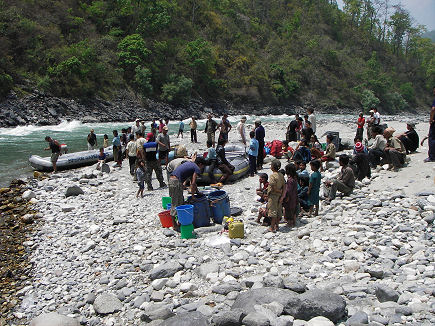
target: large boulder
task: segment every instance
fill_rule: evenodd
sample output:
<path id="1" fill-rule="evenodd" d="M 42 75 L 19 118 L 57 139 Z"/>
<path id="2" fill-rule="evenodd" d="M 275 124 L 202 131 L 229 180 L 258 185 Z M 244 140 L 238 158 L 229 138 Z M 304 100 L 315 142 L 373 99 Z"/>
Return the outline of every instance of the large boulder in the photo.
<path id="1" fill-rule="evenodd" d="M 242 325 L 242 321 L 245 316 L 245 315 L 241 310 L 237 309 L 233 309 L 233 310 L 221 312 L 213 316 L 212 321 L 216 326 L 238 326 Z"/>
<path id="2" fill-rule="evenodd" d="M 384 302 L 390 301 L 397 302 L 399 298 L 400 294 L 398 292 L 391 288 L 385 285 L 380 284 L 378 285 L 377 285 L 375 290 L 376 296 L 381 303 Z"/>
<path id="3" fill-rule="evenodd" d="M 333 322 L 336 323 L 343 319 L 347 315 L 346 302 L 341 296 L 331 292 L 314 289 L 316 290 L 311 290 L 299 295 L 297 303 L 293 305 L 289 304 L 284 309 L 286 314 L 292 315 L 296 319 L 309 320 L 315 317 L 320 316 L 326 317 Z"/>
<path id="4" fill-rule="evenodd" d="M 43 314 L 35 318 L 30 322 L 30 326 L 80 326 L 80 325 L 79 321 L 78 321 L 73 318 L 59 314 L 55 312 L 52 312 L 47 314 Z"/>
<path id="5" fill-rule="evenodd" d="M 172 317 L 162 322 L 159 326 L 208 326 L 209 324 L 208 319 L 203 315 L 199 312 L 196 311 L 192 312 L 182 313 Z"/>
<path id="6" fill-rule="evenodd" d="M 176 261 L 172 261 L 160 265 L 155 268 L 150 272 L 150 276 L 151 280 L 153 280 L 163 278 L 172 277 L 177 272 L 181 270 L 182 269 L 182 265 L 181 265 Z"/>
<path id="7" fill-rule="evenodd" d="M 246 316 L 250 313 L 256 312 L 254 306 L 257 305 L 270 304 L 268 303 L 276 302 L 280 303 L 283 307 L 291 306 L 295 305 L 299 303 L 298 294 L 292 291 L 284 289 L 276 288 L 264 288 L 251 289 L 245 292 L 239 294 L 236 299 L 233 305 L 232 304 L 232 309 L 240 309 Z"/>
<path id="8" fill-rule="evenodd" d="M 83 191 L 79 186 L 75 185 L 67 188 L 65 195 L 65 197 L 76 196 L 83 194 L 85 193 Z"/>
<path id="9" fill-rule="evenodd" d="M 112 294 L 104 293 L 98 296 L 97 296 L 94 302 L 93 306 L 95 311 L 99 314 L 110 314 L 121 310 L 122 308 L 122 304 L 120 300 L 114 295 Z"/>

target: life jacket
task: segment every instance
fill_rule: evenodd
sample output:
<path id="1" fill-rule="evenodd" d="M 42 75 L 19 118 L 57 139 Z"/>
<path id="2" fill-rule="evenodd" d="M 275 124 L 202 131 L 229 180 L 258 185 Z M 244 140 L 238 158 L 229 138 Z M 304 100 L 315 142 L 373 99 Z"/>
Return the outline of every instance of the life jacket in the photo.
<path id="1" fill-rule="evenodd" d="M 274 140 L 271 142 L 270 151 L 270 155 L 271 155 L 277 158 L 281 158 L 282 156 L 282 141 L 278 140 Z"/>

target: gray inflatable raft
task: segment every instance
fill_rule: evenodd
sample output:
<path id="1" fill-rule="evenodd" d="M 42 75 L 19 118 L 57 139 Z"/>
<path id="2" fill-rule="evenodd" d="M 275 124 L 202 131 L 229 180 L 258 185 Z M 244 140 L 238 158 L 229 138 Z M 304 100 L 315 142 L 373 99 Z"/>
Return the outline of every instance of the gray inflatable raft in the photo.
<path id="1" fill-rule="evenodd" d="M 64 170 L 71 169 L 94 164 L 98 162 L 99 150 L 90 150 L 72 153 L 64 154 L 58 157 L 57 166 L 57 170 Z M 52 171 L 53 169 L 52 163 L 50 157 L 43 157 L 36 155 L 32 155 L 29 159 L 29 163 L 35 170 L 40 171 Z M 110 161 L 113 160 L 113 150 L 111 146 L 106 148 L 105 147 L 106 161 Z"/>
<path id="2" fill-rule="evenodd" d="M 228 181 L 232 182 L 237 180 L 241 178 L 246 175 L 249 171 L 249 161 L 247 157 L 246 150 L 244 147 L 236 145 L 227 145 L 225 147 L 226 157 L 229 163 L 235 167 L 234 173 L 228 178 Z M 210 166 L 206 166 L 198 181 L 200 183 L 210 183 L 209 172 L 210 174 Z M 222 176 L 222 172 L 216 167 L 213 172 L 213 173 L 217 181 Z"/>

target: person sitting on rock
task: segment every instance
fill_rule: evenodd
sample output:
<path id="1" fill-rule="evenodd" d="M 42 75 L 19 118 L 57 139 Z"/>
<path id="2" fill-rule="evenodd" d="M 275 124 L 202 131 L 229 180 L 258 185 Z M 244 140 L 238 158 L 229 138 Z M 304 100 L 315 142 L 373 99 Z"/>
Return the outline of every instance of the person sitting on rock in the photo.
<path id="1" fill-rule="evenodd" d="M 310 141 L 309 145 L 312 159 L 319 159 L 323 157 L 324 153 L 316 135 L 312 135 Z"/>
<path id="2" fill-rule="evenodd" d="M 354 174 L 352 169 L 349 165 L 349 158 L 346 154 L 342 154 L 339 158 L 339 163 L 341 167 L 340 173 L 338 175 L 337 179 L 327 180 L 324 185 L 324 193 L 327 198 L 324 203 L 328 203 L 332 200 L 335 199 L 337 190 L 341 192 L 347 196 L 352 193 L 355 186 L 355 181 Z"/>
<path id="3" fill-rule="evenodd" d="M 355 175 L 359 181 L 361 181 L 366 177 L 370 178 L 371 176 L 371 171 L 369 161 L 368 154 L 364 152 L 365 147 L 364 146 L 361 142 L 357 142 L 354 147 L 354 151 L 355 153 L 350 161 L 349 165 L 350 165 L 353 170 Z"/>
<path id="4" fill-rule="evenodd" d="M 398 138 L 393 136 L 395 129 L 393 128 L 386 128 L 383 133 L 384 137 L 387 141 L 387 145 L 384 149 L 384 158 L 381 164 L 389 164 L 389 169 L 394 169 L 392 170 L 397 171 L 404 165 L 406 156 L 406 150 L 403 144 Z"/>
<path id="5" fill-rule="evenodd" d="M 226 158 L 225 150 L 226 140 L 222 138 L 218 138 L 218 145 L 216 149 L 218 165 L 219 170 L 220 169 L 223 174 L 219 181 L 220 183 L 225 184 L 225 183 L 231 174 L 232 175 L 234 170 L 234 166 L 231 165 Z"/>
<path id="6" fill-rule="evenodd" d="M 103 163 L 104 164 L 106 162 L 106 158 L 107 156 L 104 151 L 104 149 L 102 146 L 99 151 L 98 162 L 96 168 L 98 170 L 100 170 Z"/>
<path id="7" fill-rule="evenodd" d="M 373 143 L 369 148 L 369 161 L 372 168 L 376 168 L 376 166 L 380 164 L 380 159 L 383 157 L 385 148 L 387 143 L 385 137 L 384 139 L 382 128 L 378 126 L 373 126 L 372 131 L 372 138 L 374 138 L 374 142 Z"/>
<path id="8" fill-rule="evenodd" d="M 268 179 L 268 175 L 265 173 L 260 173 L 259 176 L 259 188 L 256 189 L 256 193 L 258 197 L 257 200 L 257 201 L 261 202 L 265 202 L 265 199 L 267 195 L 267 189 L 269 184 Z"/>
<path id="9" fill-rule="evenodd" d="M 321 161 L 324 162 L 329 161 L 333 161 L 335 160 L 336 152 L 336 148 L 333 142 L 334 137 L 332 134 L 328 134 L 326 137 L 326 144 L 327 142 L 326 150 L 325 154 L 321 157 Z"/>
<path id="10" fill-rule="evenodd" d="M 297 174 L 299 178 L 303 177 L 308 178 L 310 177 L 310 173 L 306 169 L 307 164 L 303 161 L 297 161 L 295 164 L 295 165 L 297 169 Z"/>
<path id="11" fill-rule="evenodd" d="M 259 208 L 257 217 L 256 222 L 263 225 L 264 226 L 270 226 L 271 224 L 271 220 L 269 216 L 268 215 L 268 210 L 267 205 L 268 199 L 267 194 L 265 194 L 263 203 Z M 263 217 L 263 222 L 261 222 L 261 220 Z"/>
<path id="12" fill-rule="evenodd" d="M 407 155 L 408 154 L 416 151 L 419 146 L 419 137 L 415 129 L 415 123 L 411 122 L 407 122 L 407 131 L 397 137 L 403 144 L 405 147 Z"/>
<path id="13" fill-rule="evenodd" d="M 311 153 L 309 148 L 308 148 L 306 140 L 302 139 L 296 148 L 294 153 L 292 157 L 292 160 L 297 161 L 297 160 L 306 162 L 307 163 L 311 161 Z"/>

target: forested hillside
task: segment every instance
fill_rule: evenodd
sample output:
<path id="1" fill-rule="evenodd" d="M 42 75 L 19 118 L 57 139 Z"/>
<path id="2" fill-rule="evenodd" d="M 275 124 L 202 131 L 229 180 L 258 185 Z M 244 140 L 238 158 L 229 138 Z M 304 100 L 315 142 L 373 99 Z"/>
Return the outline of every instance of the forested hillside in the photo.
<path id="1" fill-rule="evenodd" d="M 271 105 L 302 104 L 358 108 L 376 105 L 389 112 L 424 107 L 427 103 L 435 82 L 435 46 L 430 39 L 420 37 L 426 31 L 420 26 L 414 26 L 409 13 L 400 7 L 389 7 L 387 0 L 345 0 L 344 11 L 339 10 L 335 0 L 43 0 L 0 0 L 0 90 L 3 97 L 12 89 L 19 95 L 23 95 L 35 88 L 56 96 L 75 98 L 94 98 L 111 99 L 126 91 L 140 98 L 151 98 L 178 105 L 185 105 L 191 97 L 203 100 L 225 99 L 237 103 L 255 103 Z"/>

